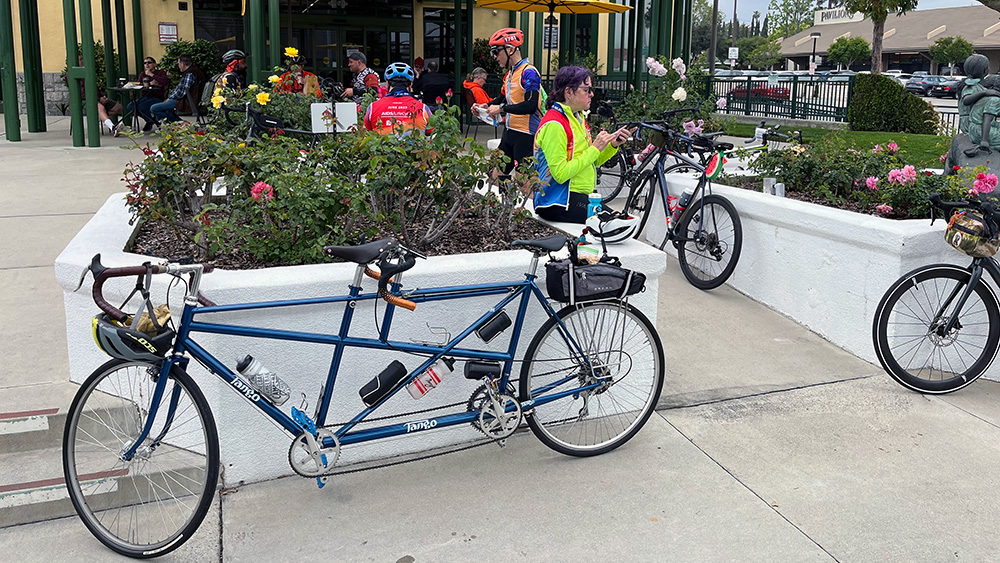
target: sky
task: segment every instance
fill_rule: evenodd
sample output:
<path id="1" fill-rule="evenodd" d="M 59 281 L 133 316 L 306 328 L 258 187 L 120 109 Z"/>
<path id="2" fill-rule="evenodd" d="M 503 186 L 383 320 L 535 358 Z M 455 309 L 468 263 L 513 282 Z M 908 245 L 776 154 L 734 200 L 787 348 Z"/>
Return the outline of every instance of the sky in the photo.
<path id="1" fill-rule="evenodd" d="M 741 22 L 750 22 L 754 10 L 759 11 L 762 15 L 766 13 L 771 0 L 736 0 L 737 11 Z M 964 6 L 981 5 L 976 0 L 919 0 L 917 10 Z M 719 10 L 731 16 L 733 8 L 733 4 L 732 0 L 719 0 Z"/>

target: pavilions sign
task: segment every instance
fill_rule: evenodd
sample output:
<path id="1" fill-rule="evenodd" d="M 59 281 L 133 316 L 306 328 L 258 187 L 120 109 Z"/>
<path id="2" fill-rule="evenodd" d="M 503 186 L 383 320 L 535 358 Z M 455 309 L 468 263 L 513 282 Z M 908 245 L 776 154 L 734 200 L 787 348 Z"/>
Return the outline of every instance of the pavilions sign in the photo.
<path id="1" fill-rule="evenodd" d="M 863 14 L 856 12 L 853 13 L 843 8 L 837 8 L 839 9 L 822 10 L 814 12 L 814 25 L 819 25 L 862 21 L 864 18 Z"/>

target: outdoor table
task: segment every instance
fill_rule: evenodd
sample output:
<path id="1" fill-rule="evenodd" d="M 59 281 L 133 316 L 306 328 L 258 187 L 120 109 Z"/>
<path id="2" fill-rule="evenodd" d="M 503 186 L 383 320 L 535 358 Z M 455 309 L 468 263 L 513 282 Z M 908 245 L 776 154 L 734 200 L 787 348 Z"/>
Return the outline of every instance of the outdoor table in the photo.
<path id="1" fill-rule="evenodd" d="M 138 88 L 112 87 L 106 89 L 110 92 L 114 92 L 120 94 L 126 94 L 130 99 L 130 103 L 132 104 L 133 110 L 128 118 L 128 122 L 130 122 L 133 131 L 141 131 L 141 127 L 139 121 L 139 116 L 137 111 L 138 107 L 138 100 L 143 97 L 144 93 L 149 92 L 155 88 L 145 86 Z M 128 115 L 128 103 L 123 102 L 126 110 L 126 115 Z M 123 115 L 123 120 L 125 119 L 125 115 Z"/>

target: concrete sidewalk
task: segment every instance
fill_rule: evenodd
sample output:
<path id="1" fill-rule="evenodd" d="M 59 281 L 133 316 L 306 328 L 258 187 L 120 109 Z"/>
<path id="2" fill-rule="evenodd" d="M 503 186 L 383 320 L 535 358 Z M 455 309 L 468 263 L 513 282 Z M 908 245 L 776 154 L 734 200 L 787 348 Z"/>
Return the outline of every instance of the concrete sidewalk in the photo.
<path id="1" fill-rule="evenodd" d="M 512 437 L 504 450 L 491 446 L 391 468 L 335 477 L 320 491 L 313 481 L 294 477 L 243 486 L 223 493 L 194 537 L 163 561 L 239 561 L 256 560 L 432 562 L 449 561 L 989 561 L 1000 549 L 991 509 L 1000 503 L 1000 488 L 992 470 L 1000 455 L 1000 385 L 985 380 L 948 397 L 927 397 L 905 391 L 875 367 L 833 346 L 802 327 L 725 286 L 708 293 L 692 288 L 671 260 L 663 277 L 657 323 L 667 357 L 667 379 L 658 411 L 633 441 L 606 455 L 580 460 L 549 451 L 528 432 Z M 25 135 L 23 143 L 0 142 L 0 241 L 0 279 L 7 289 L 0 301 L 0 326 L 7 328 L 0 350 L 6 369 L 0 380 L 0 413 L 52 406 L 67 409 L 74 388 L 66 380 L 65 332 L 61 297 L 51 269 L 55 256 L 110 193 L 121 191 L 120 172 L 133 154 L 111 147 L 74 149 L 64 131 Z M 0 560 L 33 561 L 116 560 L 117 556 L 96 542 L 77 517 L 0 528 Z M 104 142 L 131 142 L 105 136 Z"/>

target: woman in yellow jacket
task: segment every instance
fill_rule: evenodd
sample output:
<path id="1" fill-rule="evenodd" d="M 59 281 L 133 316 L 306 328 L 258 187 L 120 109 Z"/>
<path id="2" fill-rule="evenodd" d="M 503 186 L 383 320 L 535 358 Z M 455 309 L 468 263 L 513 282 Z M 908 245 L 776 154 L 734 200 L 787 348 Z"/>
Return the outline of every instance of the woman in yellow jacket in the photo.
<path id="1" fill-rule="evenodd" d="M 624 127 L 614 132 L 600 131 L 593 140 L 583 112 L 589 109 L 593 94 L 592 75 L 587 68 L 576 66 L 561 67 L 553 80 L 553 91 L 546 102 L 551 106 L 542 119 L 535 137 L 536 168 L 542 181 L 546 184 L 541 192 L 536 192 L 533 199 L 536 215 L 549 221 L 585 223 L 590 193 L 594 191 L 596 182 L 596 168 L 617 153 L 618 148 L 633 132 Z"/>

